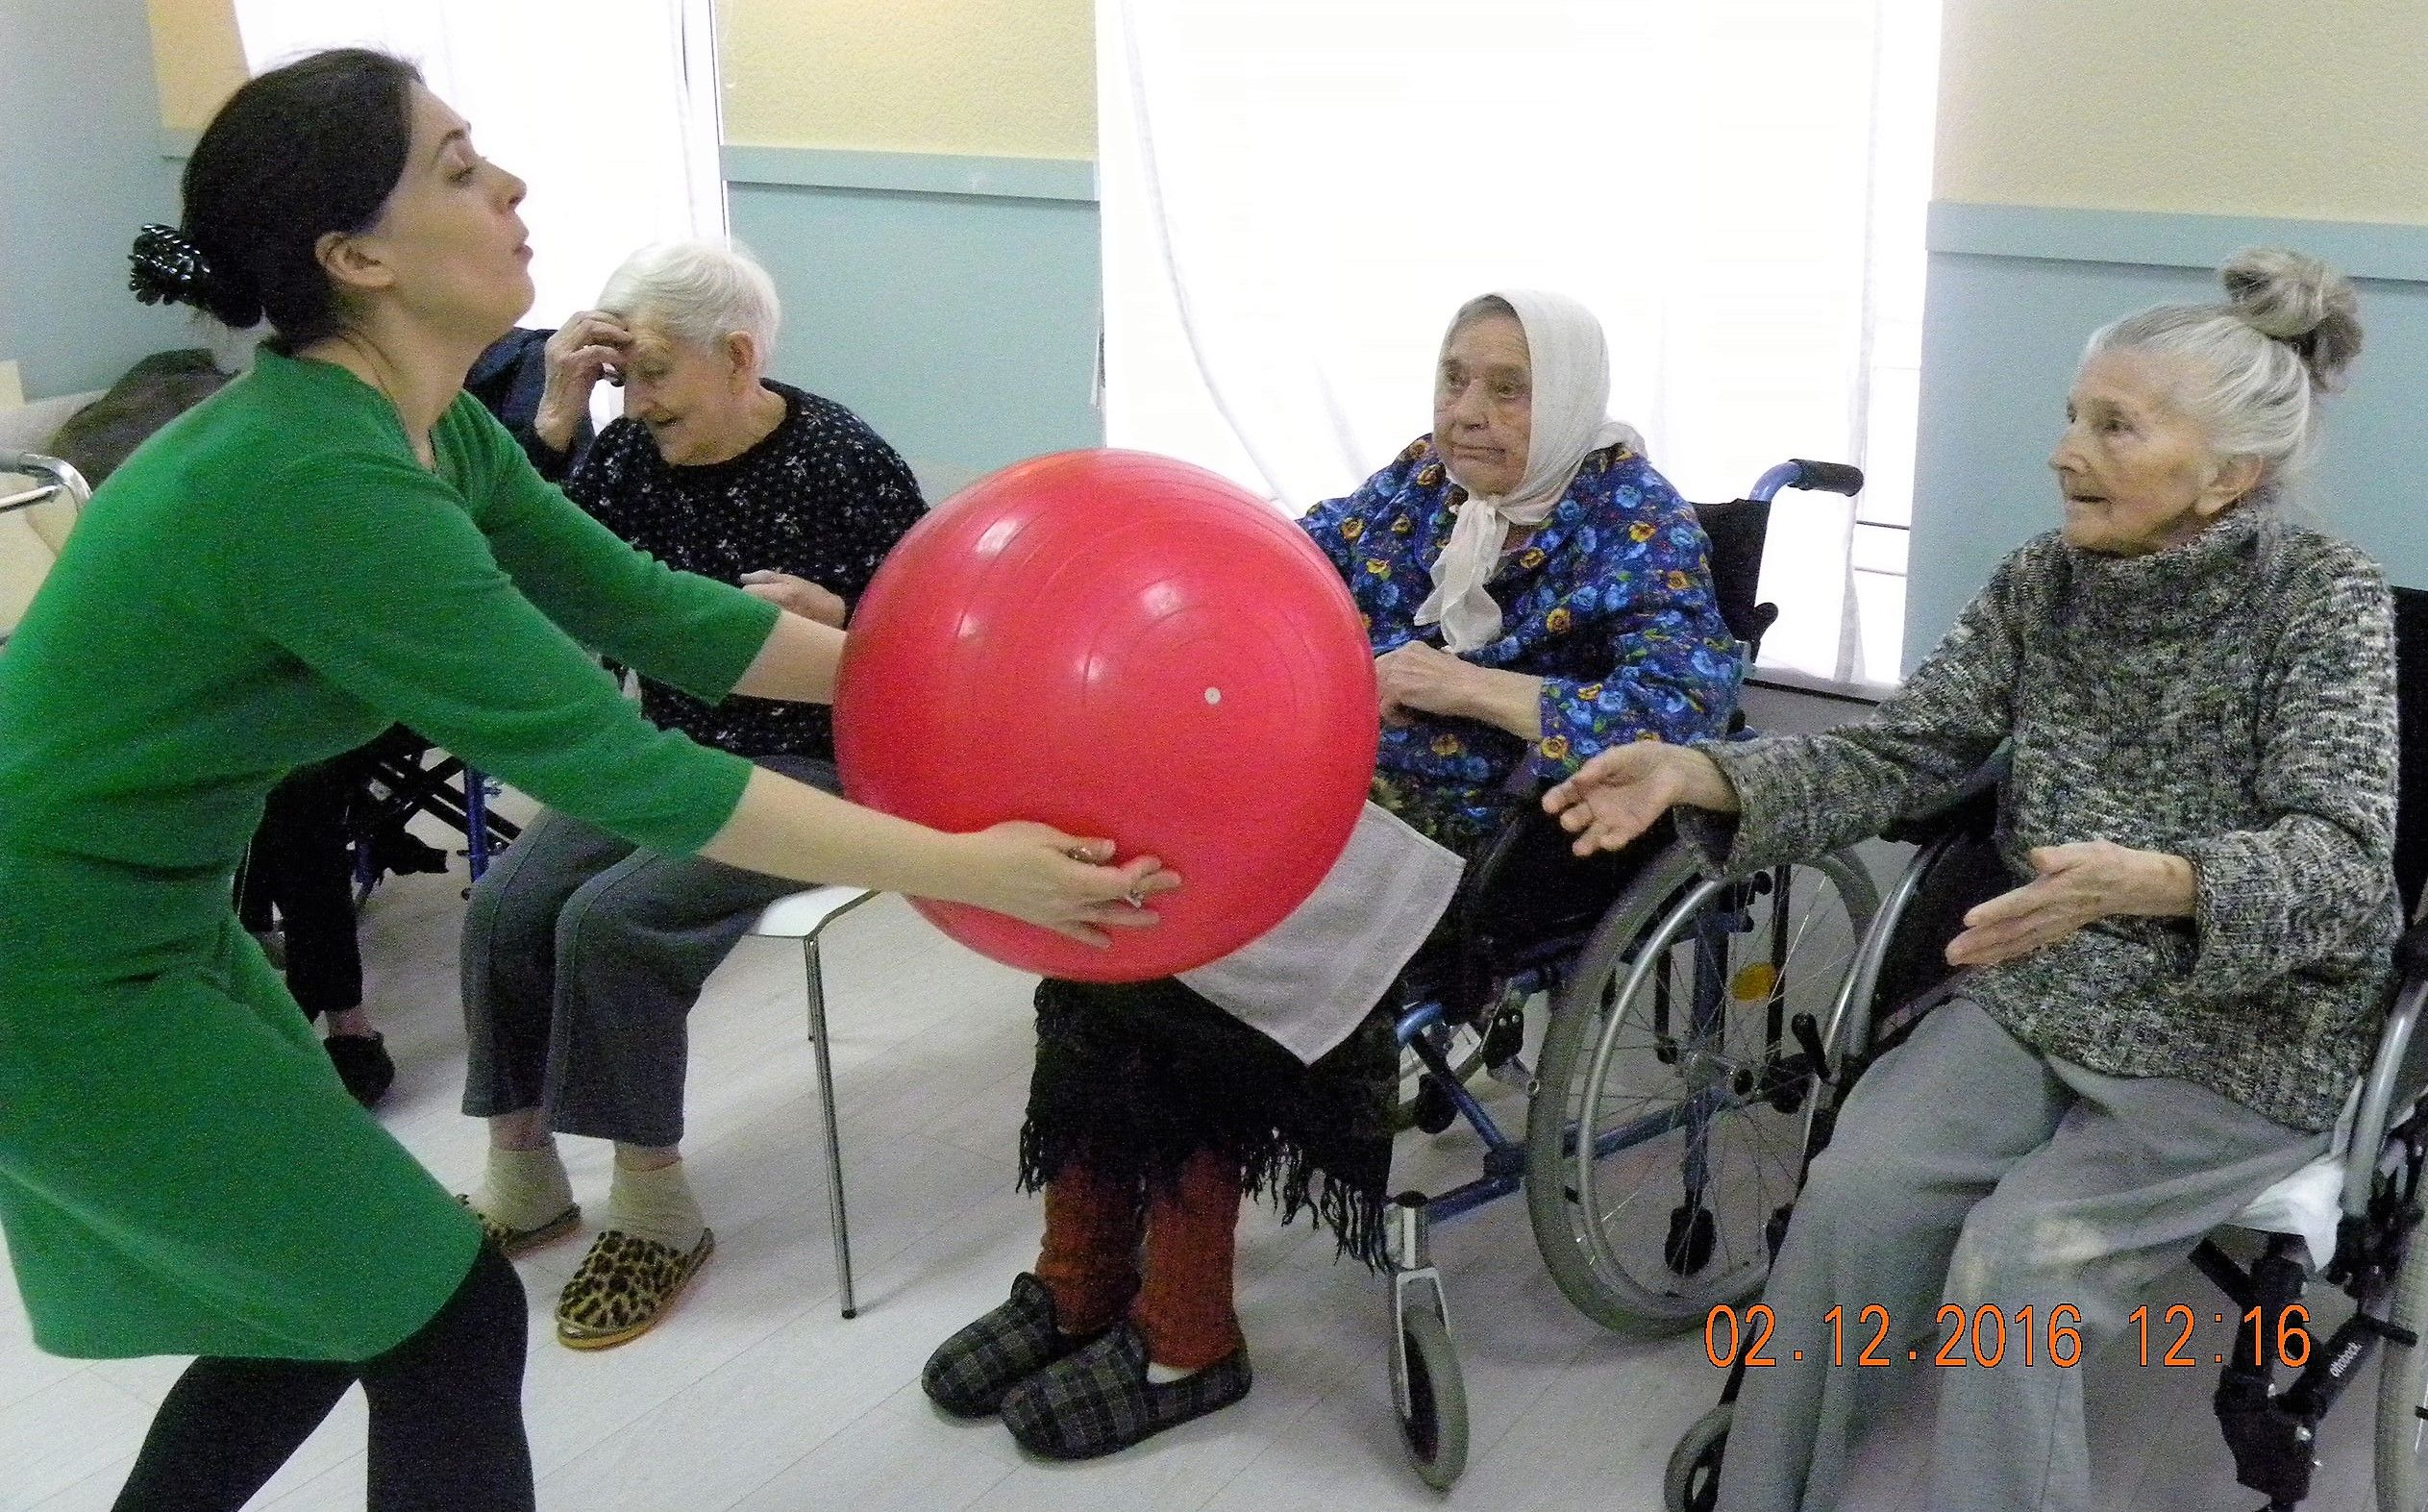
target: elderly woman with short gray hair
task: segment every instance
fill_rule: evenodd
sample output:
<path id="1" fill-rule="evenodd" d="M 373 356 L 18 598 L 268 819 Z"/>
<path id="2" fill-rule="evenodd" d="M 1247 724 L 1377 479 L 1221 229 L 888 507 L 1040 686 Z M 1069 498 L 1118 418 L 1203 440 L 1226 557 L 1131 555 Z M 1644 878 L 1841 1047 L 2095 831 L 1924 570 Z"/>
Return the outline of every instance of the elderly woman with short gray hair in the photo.
<path id="1" fill-rule="evenodd" d="M 713 1241 L 680 1164 L 688 1013 L 707 977 L 766 905 L 800 884 L 699 858 L 653 853 L 564 814 L 545 813 L 475 886 L 463 934 L 463 996 L 471 1048 L 464 1110 L 491 1122 L 487 1178 L 468 1202 L 509 1254 L 574 1231 L 581 1220 L 553 1132 L 610 1139 L 618 1147 L 604 1227 L 565 1287 L 557 1311 L 559 1342 L 591 1350 L 624 1342 L 655 1325 L 709 1254 Z M 838 629 L 887 552 L 925 510 L 918 485 L 900 457 L 844 407 L 763 376 L 778 333 L 778 300 L 765 271 L 736 249 L 696 240 L 644 248 L 613 273 L 596 310 L 580 313 L 548 342 L 549 379 L 533 427 L 546 447 L 565 450 L 601 377 L 621 383 L 625 409 L 571 468 L 567 495 L 625 540 L 678 569 L 721 580 Z M 737 696 L 713 705 L 643 678 L 641 709 L 655 724 L 836 793 L 830 709 Z"/>
<path id="2" fill-rule="evenodd" d="M 1822 1512 L 1839 1504 L 1855 1436 L 1898 1370 L 1855 1368 L 1874 1331 L 1896 1361 L 1949 1303 L 2040 1336 L 1994 1367 L 1943 1371 L 1929 1505 L 1941 1512 L 2087 1508 L 2092 1502 L 2080 1372 L 2053 1362 L 2052 1329 L 2072 1328 L 2087 1349 L 2121 1329 L 2140 1291 L 2179 1265 L 2192 1242 L 2318 1153 L 2366 1060 L 2387 1000 L 2399 918 L 2391 864 L 2396 744 L 2390 598 L 2381 571 L 2356 548 L 2289 521 L 2276 506 L 2313 446 L 2319 394 L 2336 387 L 2361 338 L 2350 284 L 2312 259 L 2261 250 L 2227 262 L 2224 304 L 2144 310 L 2095 334 L 2075 376 L 2055 467 L 2065 524 L 2010 555 L 1930 658 L 1867 721 L 1831 732 L 1699 748 L 1623 747 L 1598 757 L 1545 799 L 1587 851 L 1621 845 L 1671 807 L 1717 867 L 1739 873 L 1846 845 L 1949 794 L 2003 743 L 2012 750 L 1996 841 L 2019 886 L 1969 912 L 1946 958 L 1970 975 L 1855 1086 L 1796 1208 L 1768 1288 L 1778 1366 L 1747 1373 L 1719 1486 L 1724 1512 Z"/>

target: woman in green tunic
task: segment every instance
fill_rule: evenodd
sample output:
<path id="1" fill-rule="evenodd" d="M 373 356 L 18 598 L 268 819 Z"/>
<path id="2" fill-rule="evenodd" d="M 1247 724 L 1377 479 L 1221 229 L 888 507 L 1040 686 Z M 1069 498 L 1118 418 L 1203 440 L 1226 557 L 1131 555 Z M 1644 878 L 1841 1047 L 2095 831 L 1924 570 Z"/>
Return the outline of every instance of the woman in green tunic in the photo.
<path id="1" fill-rule="evenodd" d="M 829 697 L 841 634 L 632 552 L 537 478 L 513 441 L 459 385 L 472 360 L 531 301 L 519 181 L 475 154 L 461 120 L 393 58 L 350 50 L 312 56 L 240 87 L 203 135 L 186 168 L 183 234 L 153 227 L 138 244 L 137 292 L 186 299 L 236 327 L 266 317 L 276 333 L 254 371 L 159 434 L 104 485 L 0 660 L 0 1217 L 37 1343 L 73 1357 L 202 1354 L 161 1407 L 120 1508 L 238 1508 L 358 1379 L 370 1400 L 370 1505 L 378 1510 L 528 1508 L 533 1493 L 518 1406 L 525 1316 L 519 1284 L 464 1209 L 348 1098 L 292 1001 L 229 909 L 230 878 L 269 789 L 289 768 L 346 750 L 399 720 L 557 807 L 649 846 L 770 873 L 965 901 L 1102 941 L 1101 929 L 1152 922 L 1134 902 L 1177 883 L 1148 857 L 1111 868 L 1112 846 L 1024 824 L 953 836 L 873 813 L 647 725 L 580 648 L 587 646 L 701 696 Z"/>

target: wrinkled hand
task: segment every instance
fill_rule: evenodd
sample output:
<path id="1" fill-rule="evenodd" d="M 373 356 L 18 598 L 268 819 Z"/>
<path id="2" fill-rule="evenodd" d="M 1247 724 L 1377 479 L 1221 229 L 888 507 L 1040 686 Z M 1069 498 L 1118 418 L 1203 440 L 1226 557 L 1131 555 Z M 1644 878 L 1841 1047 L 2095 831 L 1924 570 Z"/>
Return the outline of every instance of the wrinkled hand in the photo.
<path id="1" fill-rule="evenodd" d="M 576 314 L 545 343 L 545 382 L 534 418 L 534 431 L 554 449 L 560 452 L 569 447 L 582 416 L 586 414 L 594 386 L 622 358 L 632 335 L 618 318 L 598 310 L 583 310 Z"/>
<path id="2" fill-rule="evenodd" d="M 1972 908 L 1963 919 L 1967 929 L 1946 946 L 1945 960 L 1956 966 L 1984 966 L 2018 957 L 2058 942 L 2101 917 L 2129 915 L 2178 917 L 2191 915 L 2196 907 L 2196 880 L 2190 863 L 2173 855 L 2132 849 L 2104 840 L 2034 849 L 2028 858 L 2038 876 L 2034 880 Z"/>
<path id="3" fill-rule="evenodd" d="M 1585 762 L 1574 775 L 1546 792 L 1542 804 L 1575 838 L 1571 848 L 1579 856 L 1623 848 L 1672 808 L 1681 805 L 1723 812 L 1738 811 L 1735 790 L 1711 758 L 1699 751 L 1654 741 L 1637 741 L 1606 750 Z"/>
<path id="4" fill-rule="evenodd" d="M 1474 689 L 1475 667 L 1457 657 L 1422 642 L 1409 641 L 1375 659 L 1383 722 L 1396 725 L 1409 722 L 1403 710 L 1452 716 L 1466 712 L 1466 699 Z"/>
<path id="5" fill-rule="evenodd" d="M 807 580 L 773 570 L 759 570 L 743 574 L 739 581 L 744 592 L 777 605 L 783 609 L 836 629 L 844 628 L 849 609 L 843 598 Z"/>
<path id="6" fill-rule="evenodd" d="M 1140 856 L 1119 866 L 1107 865 L 1117 849 L 1112 840 L 1077 838 L 1041 824 L 1011 821 L 962 838 L 969 844 L 974 882 L 967 902 L 1037 925 L 1092 947 L 1104 948 L 1112 943 L 1105 930 L 1152 928 L 1159 920 L 1146 900 L 1179 887 L 1181 879 L 1152 856 Z"/>

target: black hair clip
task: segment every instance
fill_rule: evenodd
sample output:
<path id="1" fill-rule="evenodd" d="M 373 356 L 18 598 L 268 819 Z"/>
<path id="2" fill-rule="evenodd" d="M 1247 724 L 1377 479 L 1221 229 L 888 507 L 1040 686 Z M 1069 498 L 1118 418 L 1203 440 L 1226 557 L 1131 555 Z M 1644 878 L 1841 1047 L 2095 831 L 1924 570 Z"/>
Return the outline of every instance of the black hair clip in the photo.
<path id="1" fill-rule="evenodd" d="M 199 306 L 212 274 L 208 262 L 194 243 L 174 227 L 149 223 L 141 228 L 131 249 L 129 286 L 141 304 L 186 304 Z"/>

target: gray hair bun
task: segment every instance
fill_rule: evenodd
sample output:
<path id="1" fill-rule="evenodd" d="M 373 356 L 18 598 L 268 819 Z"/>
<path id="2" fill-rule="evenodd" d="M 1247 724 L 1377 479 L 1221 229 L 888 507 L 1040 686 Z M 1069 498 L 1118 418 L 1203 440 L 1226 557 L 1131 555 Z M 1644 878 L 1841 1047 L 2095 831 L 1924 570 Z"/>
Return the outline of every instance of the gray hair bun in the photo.
<path id="1" fill-rule="evenodd" d="M 2289 344 L 2301 359 L 2317 390 L 2331 392 L 2340 389 L 2363 341 L 2356 291 L 2347 277 L 2317 259 L 2285 248 L 2254 247 L 2233 254 L 2219 271 L 2231 310 L 2260 334 Z"/>

